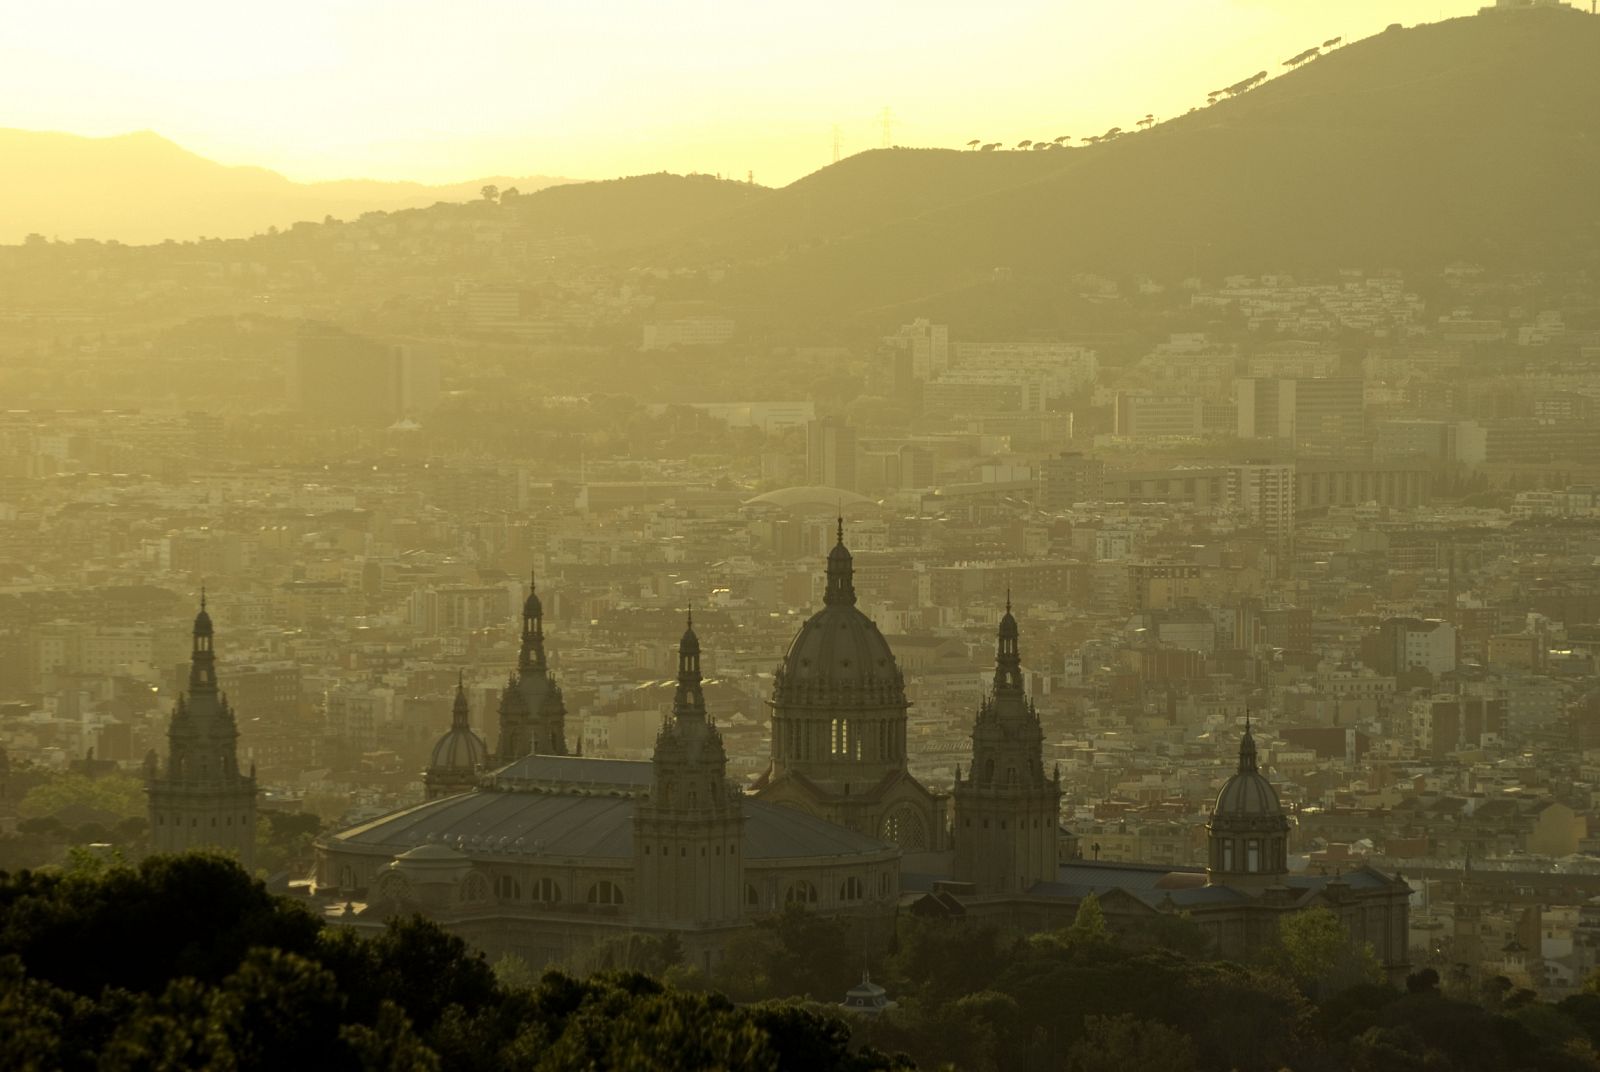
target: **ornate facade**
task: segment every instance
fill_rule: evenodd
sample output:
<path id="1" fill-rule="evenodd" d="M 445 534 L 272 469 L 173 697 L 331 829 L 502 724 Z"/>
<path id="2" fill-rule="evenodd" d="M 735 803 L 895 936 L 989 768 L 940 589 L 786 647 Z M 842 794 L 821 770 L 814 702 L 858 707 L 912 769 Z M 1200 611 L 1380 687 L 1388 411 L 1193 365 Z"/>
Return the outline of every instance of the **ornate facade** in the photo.
<path id="1" fill-rule="evenodd" d="M 934 890 L 908 905 L 913 914 L 971 917 L 1001 923 L 1028 933 L 1069 925 L 1086 895 L 1096 895 L 1110 926 L 1127 934 L 1159 935 L 1162 916 L 1183 916 L 1196 925 L 1223 957 L 1246 961 L 1275 939 L 1281 919 L 1312 908 L 1328 908 L 1343 922 L 1353 942 L 1369 944 L 1392 981 L 1402 981 L 1409 968 L 1409 884 L 1367 866 L 1336 876 L 1288 872 L 1287 860 L 1288 821 L 1277 794 L 1258 766 L 1254 739 L 1247 724 L 1241 743 L 1238 768 L 1220 790 L 1209 826 L 1211 865 L 1204 869 L 1076 859 L 1059 863 L 1050 879 L 1008 892 L 983 887 L 981 869 L 956 876 L 960 881 L 934 884 Z M 966 826 L 963 818 L 957 830 L 957 860 Z M 957 815 L 963 816 L 963 789 L 957 789 Z M 981 754 L 975 732 L 975 756 Z"/>
<path id="2" fill-rule="evenodd" d="M 678 935 L 691 961 L 710 967 L 720 957 L 729 937 L 761 915 L 795 904 L 853 920 L 864 945 L 878 947 L 888 940 L 901 890 L 898 848 L 790 808 L 750 798 L 728 781 L 721 735 L 707 711 L 701 686 L 699 640 L 690 627 L 680 641 L 678 682 L 672 711 L 662 726 L 652 762 L 531 754 L 498 768 L 470 791 L 438 798 L 318 840 L 316 886 L 365 905 L 339 921 L 355 927 L 378 927 L 395 914 L 423 911 L 490 953 L 514 952 L 536 965 L 565 960 L 606 940 L 640 933 Z"/>
<path id="3" fill-rule="evenodd" d="M 907 853 L 941 851 L 947 847 L 946 801 L 923 787 L 907 770 L 907 702 L 903 678 L 888 643 L 874 622 L 856 607 L 852 557 L 845 545 L 841 518 L 836 543 L 828 557 L 824 607 L 801 626 L 775 674 L 772 695 L 771 765 L 755 789 L 760 798 L 794 807 L 838 825 L 899 845 Z"/>
<path id="4" fill-rule="evenodd" d="M 193 625 L 191 666 L 187 693 L 178 697 L 168 728 L 168 758 L 163 766 L 153 751 L 146 756 L 145 767 L 151 839 L 156 852 L 173 853 L 206 847 L 234 855 L 248 871 L 254 864 L 257 789 L 254 768 L 247 775 L 239 770 L 237 759 L 237 730 L 233 711 L 218 687 L 215 661 L 213 624 L 202 595 L 200 608 Z"/>
<path id="5" fill-rule="evenodd" d="M 1043 768 L 1043 732 L 1038 713 L 1024 690 L 1021 672 L 1019 630 L 1008 600 L 998 631 L 996 661 L 992 689 L 977 713 L 972 734 L 972 765 L 965 779 L 957 768 L 954 792 L 955 818 L 955 877 L 983 895 L 1022 892 L 1035 883 L 1055 880 L 1061 789 L 1059 771 L 1048 777 Z"/>

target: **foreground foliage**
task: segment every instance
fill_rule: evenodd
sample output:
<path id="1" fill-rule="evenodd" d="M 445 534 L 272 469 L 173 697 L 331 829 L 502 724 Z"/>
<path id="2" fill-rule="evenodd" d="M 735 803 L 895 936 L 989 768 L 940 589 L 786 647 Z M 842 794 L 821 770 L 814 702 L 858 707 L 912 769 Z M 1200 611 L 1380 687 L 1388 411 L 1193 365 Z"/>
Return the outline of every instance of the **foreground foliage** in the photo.
<path id="1" fill-rule="evenodd" d="M 200 855 L 150 858 L 138 867 L 69 874 L 22 874 L 0 880 L 0 1069 L 217 1069 L 508 1070 L 710 1068 L 767 1072 L 806 1069 L 870 1072 L 909 1067 L 872 1051 L 851 1052 L 849 1027 L 828 1016 L 793 1005 L 735 1006 L 721 995 L 676 990 L 637 972 L 613 971 L 581 981 L 552 971 L 529 986 L 508 986 L 458 939 L 419 918 L 397 922 L 373 937 L 328 927 L 299 904 L 272 895 L 228 860 Z"/>

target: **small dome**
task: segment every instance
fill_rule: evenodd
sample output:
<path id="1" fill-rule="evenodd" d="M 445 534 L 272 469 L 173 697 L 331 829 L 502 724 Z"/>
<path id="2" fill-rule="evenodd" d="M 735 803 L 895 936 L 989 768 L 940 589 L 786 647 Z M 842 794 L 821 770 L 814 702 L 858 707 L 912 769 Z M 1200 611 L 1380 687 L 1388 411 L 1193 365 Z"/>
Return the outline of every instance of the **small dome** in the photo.
<path id="1" fill-rule="evenodd" d="M 488 750 L 482 739 L 470 728 L 456 726 L 441 737 L 434 747 L 429 766 L 432 770 L 462 770 L 469 771 L 486 764 L 488 759 Z"/>
<path id="2" fill-rule="evenodd" d="M 531 590 L 524 604 L 523 611 L 524 618 L 542 618 L 542 604 L 535 591 Z"/>
<path id="3" fill-rule="evenodd" d="M 1277 792 L 1266 778 L 1256 770 L 1248 770 L 1237 773 L 1228 779 L 1219 793 L 1213 809 L 1213 817 L 1267 817 L 1283 814 Z"/>
<path id="4" fill-rule="evenodd" d="M 213 622 L 206 609 L 203 596 L 200 609 L 194 621 L 193 636 L 213 636 Z"/>

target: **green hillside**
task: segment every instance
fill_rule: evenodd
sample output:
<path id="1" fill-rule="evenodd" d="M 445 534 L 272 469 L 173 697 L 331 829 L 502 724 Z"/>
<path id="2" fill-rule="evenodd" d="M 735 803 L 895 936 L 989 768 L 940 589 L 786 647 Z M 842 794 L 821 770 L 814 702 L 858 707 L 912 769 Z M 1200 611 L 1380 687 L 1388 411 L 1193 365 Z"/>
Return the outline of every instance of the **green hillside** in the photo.
<path id="1" fill-rule="evenodd" d="M 1570 261 L 1600 250 L 1600 112 L 1600 18 L 1548 10 L 1474 17 L 1380 35 L 1329 54 L 1241 96 L 1109 143 L 1060 153 L 883 150 L 837 164 L 689 237 L 684 254 L 730 254 L 762 261 L 744 280 L 743 294 L 754 303 L 782 293 L 788 302 L 843 311 L 901 303 L 981 284 L 1005 268 L 1013 278 L 1052 278 L 1082 271 L 1149 274 L 1170 280 L 1189 274 L 1393 265 L 1436 265 L 1465 257 L 1505 266 Z"/>

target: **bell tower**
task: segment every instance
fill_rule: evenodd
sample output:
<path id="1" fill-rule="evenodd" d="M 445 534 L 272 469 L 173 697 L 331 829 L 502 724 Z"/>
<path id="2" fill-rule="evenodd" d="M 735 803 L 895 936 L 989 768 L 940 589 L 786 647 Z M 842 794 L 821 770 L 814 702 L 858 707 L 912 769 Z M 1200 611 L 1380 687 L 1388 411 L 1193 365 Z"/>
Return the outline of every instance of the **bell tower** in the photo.
<path id="1" fill-rule="evenodd" d="M 1025 694 L 1021 673 L 1019 631 L 1008 596 L 1005 614 L 998 628 L 996 662 L 991 692 L 978 710 L 972 733 L 972 766 L 965 779 L 958 770 L 954 789 L 956 878 L 974 884 L 980 893 L 1020 893 L 1036 882 L 1054 880 L 1057 873 L 1056 849 L 1061 789 L 1059 775 L 1046 776 L 1043 766 L 1043 731 L 1036 708 Z"/>
<path id="2" fill-rule="evenodd" d="M 561 690 L 549 668 L 545 648 L 542 603 L 537 595 L 536 578 L 530 575 L 530 588 L 522 612 L 521 640 L 517 667 L 504 690 L 499 708 L 500 730 L 495 756 L 497 762 L 505 764 L 532 754 L 569 755 L 565 737 L 565 707 Z"/>
<path id="3" fill-rule="evenodd" d="M 249 774 L 240 773 L 237 761 L 237 730 L 234 715 L 225 695 L 219 692 L 215 661 L 213 625 L 202 590 L 200 608 L 193 625 L 191 665 L 187 693 L 178 697 L 169 725 L 167 762 L 162 767 L 153 752 L 146 757 L 145 768 L 152 844 L 157 852 L 176 853 L 202 848 L 217 849 L 236 856 L 247 871 L 253 867 L 256 813 L 256 785 L 253 765 Z"/>
<path id="4" fill-rule="evenodd" d="M 641 914 L 650 919 L 706 924 L 733 921 L 743 916 L 743 807 L 741 791 L 727 779 L 727 761 L 721 734 L 707 713 L 702 686 L 699 640 L 692 628 L 692 613 L 679 645 L 677 685 L 672 712 L 659 732 L 653 759 L 654 776 L 649 796 L 639 801 L 634 818 L 634 854 Z"/>

